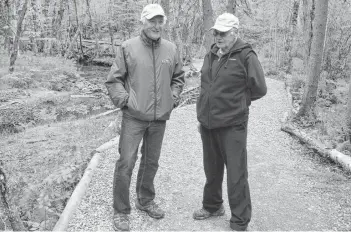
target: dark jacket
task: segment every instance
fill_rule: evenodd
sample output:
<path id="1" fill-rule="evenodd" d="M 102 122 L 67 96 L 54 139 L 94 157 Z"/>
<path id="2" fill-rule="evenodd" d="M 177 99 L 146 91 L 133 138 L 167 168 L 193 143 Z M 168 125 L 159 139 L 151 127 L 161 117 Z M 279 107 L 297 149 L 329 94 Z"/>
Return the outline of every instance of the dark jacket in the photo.
<path id="1" fill-rule="evenodd" d="M 155 42 L 148 39 L 142 32 L 141 36 L 136 37 L 126 41 L 119 48 L 111 70 L 105 83 L 110 97 L 115 106 L 120 108 L 129 115 L 137 119 L 145 121 L 164 120 L 168 120 L 176 99 L 178 99 L 184 84 L 184 73 L 180 59 L 175 45 L 167 40 L 161 39 Z"/>
<path id="2" fill-rule="evenodd" d="M 218 63 L 217 68 L 212 69 L 214 60 L 218 60 L 217 52 L 219 48 L 215 44 L 211 46 L 211 51 L 205 57 L 201 72 L 201 88 L 200 95 L 197 102 L 197 117 L 199 122 L 206 128 L 211 129 L 235 125 L 248 120 L 250 102 L 260 98 L 266 94 L 267 90 L 263 70 L 255 52 L 253 51 L 251 46 L 239 38 L 230 51 L 222 57 Z"/>

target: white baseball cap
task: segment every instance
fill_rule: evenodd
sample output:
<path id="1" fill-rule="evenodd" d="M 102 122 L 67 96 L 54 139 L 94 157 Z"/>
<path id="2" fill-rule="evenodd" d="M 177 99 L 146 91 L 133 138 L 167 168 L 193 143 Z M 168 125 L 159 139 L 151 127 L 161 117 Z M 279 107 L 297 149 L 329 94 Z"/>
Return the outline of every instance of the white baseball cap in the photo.
<path id="1" fill-rule="evenodd" d="M 141 19 L 145 17 L 145 18 L 149 20 L 150 19 L 158 15 L 165 17 L 165 13 L 162 7 L 158 4 L 149 4 L 145 6 L 141 14 Z"/>
<path id="2" fill-rule="evenodd" d="M 217 30 L 221 32 L 225 32 L 228 31 L 233 28 L 239 28 L 239 19 L 235 16 L 232 14 L 228 13 L 224 13 L 217 17 L 215 24 L 211 29 L 213 29 Z"/>

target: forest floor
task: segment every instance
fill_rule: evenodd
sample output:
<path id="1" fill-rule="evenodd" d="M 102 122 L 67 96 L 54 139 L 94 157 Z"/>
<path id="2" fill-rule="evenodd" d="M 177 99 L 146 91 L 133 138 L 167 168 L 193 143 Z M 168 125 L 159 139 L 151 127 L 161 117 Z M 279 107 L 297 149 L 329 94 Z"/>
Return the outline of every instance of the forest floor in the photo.
<path id="1" fill-rule="evenodd" d="M 106 94 L 103 84 L 106 78 L 109 68 L 93 66 L 83 67 L 71 61 L 56 57 L 42 57 L 27 53 L 19 56 L 13 74 L 7 74 L 8 56 L 0 53 L 0 159 L 7 177 L 8 192 L 7 199 L 13 211 L 19 214 L 27 229 L 36 230 L 48 230 L 52 229 L 71 194 L 75 185 L 80 179 L 91 156 L 90 152 L 113 137 L 107 126 L 118 117 L 114 114 L 94 119 L 92 116 L 115 108 Z M 320 132 L 321 128 L 312 125 L 304 128 L 312 135 L 326 143 L 330 142 L 332 146 L 336 147 L 342 143 L 342 138 L 338 140 L 332 139 L 338 128 L 333 124 L 323 123 L 328 130 Z M 198 78 L 186 78 L 186 88 L 190 88 L 199 84 Z M 284 75 L 272 72 L 267 68 L 267 77 L 275 79 L 284 80 Z M 330 106 L 343 110 L 344 102 L 337 101 Z M 199 70 L 201 66 L 201 60 L 195 60 L 194 66 Z M 4 228 L 0 219 L 0 230 Z M 328 107 L 328 111 L 330 115 L 334 114 Z M 338 118 L 343 113 L 338 110 Z M 4 218 L 0 209 L 0 218 Z M 292 83 L 302 83 L 298 80 Z M 300 92 L 302 87 L 297 85 Z M 339 122 L 336 118 L 335 122 Z"/>

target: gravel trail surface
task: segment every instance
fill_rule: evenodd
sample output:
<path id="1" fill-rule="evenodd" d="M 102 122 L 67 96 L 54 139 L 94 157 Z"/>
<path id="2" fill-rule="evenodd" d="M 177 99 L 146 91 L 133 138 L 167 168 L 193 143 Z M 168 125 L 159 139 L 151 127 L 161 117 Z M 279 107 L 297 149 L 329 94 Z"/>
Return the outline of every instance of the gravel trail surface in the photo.
<path id="1" fill-rule="evenodd" d="M 288 108 L 288 104 L 283 83 L 272 79 L 267 79 L 268 93 L 264 98 L 253 102 L 250 111 L 248 142 L 249 181 L 252 198 L 253 216 L 248 229 L 252 231 L 283 230 L 336 230 L 351 231 L 351 179 L 336 169 L 320 162 L 295 139 L 280 130 L 280 119 Z M 155 179 L 156 197 L 155 201 L 166 211 L 166 218 L 159 220 L 151 219 L 147 214 L 136 209 L 134 205 L 136 175 L 139 165 L 139 158 L 134 170 L 131 188 L 132 212 L 130 216 L 131 222 L 131 230 L 146 231 L 230 231 L 229 223 L 230 215 L 226 191 L 226 181 L 223 188 L 224 196 L 225 216 L 199 221 L 192 220 L 193 211 L 201 207 L 203 186 L 205 179 L 202 163 L 202 150 L 200 136 L 197 131 L 197 124 L 195 106 L 191 105 L 175 110 L 172 114 L 171 120 L 168 121 L 160 161 L 160 167 Z M 115 162 L 118 158 L 117 145 L 103 153 L 99 166 L 95 172 L 87 192 L 69 225 L 68 231 L 112 231 L 112 181 Z"/>

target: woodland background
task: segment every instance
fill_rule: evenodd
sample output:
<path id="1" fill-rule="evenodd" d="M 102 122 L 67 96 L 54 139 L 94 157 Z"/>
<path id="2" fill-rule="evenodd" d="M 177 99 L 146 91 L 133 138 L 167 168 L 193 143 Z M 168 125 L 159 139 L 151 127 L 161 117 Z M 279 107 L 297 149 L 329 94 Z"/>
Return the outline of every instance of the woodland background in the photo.
<path id="1" fill-rule="evenodd" d="M 5 228 L 24 230 L 43 230 L 52 228 L 90 159 L 89 152 L 111 137 L 109 122 L 115 121 L 116 115 L 94 118 L 97 114 L 114 109 L 107 96 L 103 84 L 114 56 L 116 47 L 123 41 L 140 33 L 140 12 L 146 3 L 160 3 L 164 8 L 168 18 L 164 33 L 164 37 L 176 43 L 186 66 L 186 88 L 183 95 L 183 105 L 195 102 L 199 80 L 199 63 L 214 40 L 208 30 L 213 24 L 217 16 L 226 11 L 234 13 L 240 20 L 240 37 L 252 44 L 259 57 L 267 78 L 278 79 L 285 82 L 287 90 L 292 94 L 291 111 L 285 118 L 291 123 L 328 147 L 351 155 L 351 72 L 350 68 L 351 34 L 351 1 L 347 0 L 200 0 L 163 0 L 159 1 L 113 0 L 0 0 L 0 169 L 2 201 L 0 209 L 0 229 Z"/>

